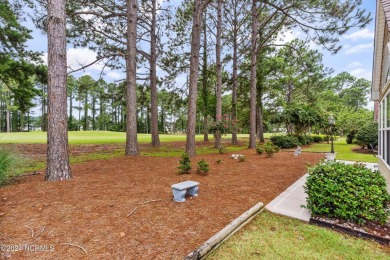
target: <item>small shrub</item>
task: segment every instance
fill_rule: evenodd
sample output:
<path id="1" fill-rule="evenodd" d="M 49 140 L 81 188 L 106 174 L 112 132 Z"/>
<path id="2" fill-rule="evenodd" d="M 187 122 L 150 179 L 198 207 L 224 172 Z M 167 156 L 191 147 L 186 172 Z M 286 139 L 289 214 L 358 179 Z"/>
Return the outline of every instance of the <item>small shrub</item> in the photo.
<path id="1" fill-rule="evenodd" d="M 350 133 L 349 132 L 346 136 L 346 140 L 347 144 L 352 144 L 356 135 L 357 131 L 358 130 L 351 130 Z"/>
<path id="2" fill-rule="evenodd" d="M 297 137 L 300 144 L 301 145 L 308 145 L 312 143 L 313 142 L 313 138 L 311 136 L 301 135 Z"/>
<path id="3" fill-rule="evenodd" d="M 247 158 L 243 155 L 240 155 L 238 158 L 239 162 L 244 162 L 246 159 Z"/>
<path id="4" fill-rule="evenodd" d="M 220 160 L 217 160 L 216 162 L 218 165 L 222 163 L 222 160 L 218 159 Z"/>
<path id="5" fill-rule="evenodd" d="M 226 147 L 225 147 L 221 145 L 222 146 L 219 146 L 218 150 L 220 154 L 225 154 L 227 151 Z"/>
<path id="6" fill-rule="evenodd" d="M 329 142 L 331 141 L 331 136 L 329 135 L 327 135 L 323 137 L 324 141 Z M 336 141 L 337 141 L 339 137 L 337 136 L 333 136 L 333 140 Z"/>
<path id="7" fill-rule="evenodd" d="M 257 147 L 256 150 L 257 154 L 261 155 L 264 151 L 264 148 L 260 147 Z"/>
<path id="8" fill-rule="evenodd" d="M 7 184 L 9 180 L 11 172 L 12 169 L 13 171 L 13 166 L 15 162 L 14 155 L 9 151 L 4 149 L 0 151 L 0 186 Z"/>
<path id="9" fill-rule="evenodd" d="M 265 151 L 268 158 L 269 158 L 273 157 L 274 153 L 280 152 L 279 151 L 279 147 L 274 145 L 273 143 L 269 142 L 268 142 L 263 145 L 264 152 Z"/>
<path id="10" fill-rule="evenodd" d="M 305 191 L 308 195 L 307 202 L 307 207 L 314 216 L 325 216 L 329 218 L 337 218 L 355 222 L 360 224 L 369 221 L 378 222 L 382 224 L 386 223 L 390 213 L 389 205 L 390 201 L 390 196 L 387 192 L 385 178 L 377 171 L 372 171 L 366 168 L 361 164 L 348 165 L 336 162 L 324 162 L 314 167 L 309 169 L 309 176 L 304 187 Z"/>
<path id="11" fill-rule="evenodd" d="M 362 146 L 362 147 L 366 146 L 367 148 L 371 144 L 375 147 L 377 147 L 378 143 L 378 123 L 376 122 L 370 122 L 365 125 L 358 129 L 358 130 L 355 137 L 358 142 L 358 144 Z"/>
<path id="12" fill-rule="evenodd" d="M 313 138 L 313 142 L 318 143 L 320 143 L 324 141 L 323 137 L 318 135 L 312 135 L 311 137 Z"/>
<path id="13" fill-rule="evenodd" d="M 178 169 L 180 174 L 189 174 L 192 168 L 191 165 L 191 161 L 189 155 L 187 153 L 183 153 L 185 154 L 182 154 L 182 158 L 179 163 Z"/>
<path id="14" fill-rule="evenodd" d="M 295 136 L 287 135 L 283 135 L 279 136 L 272 136 L 271 139 L 272 143 L 281 148 L 291 148 L 300 145 L 299 141 Z"/>
<path id="15" fill-rule="evenodd" d="M 203 159 L 201 159 L 201 160 L 197 162 L 197 173 L 207 173 L 209 170 L 209 164 Z"/>

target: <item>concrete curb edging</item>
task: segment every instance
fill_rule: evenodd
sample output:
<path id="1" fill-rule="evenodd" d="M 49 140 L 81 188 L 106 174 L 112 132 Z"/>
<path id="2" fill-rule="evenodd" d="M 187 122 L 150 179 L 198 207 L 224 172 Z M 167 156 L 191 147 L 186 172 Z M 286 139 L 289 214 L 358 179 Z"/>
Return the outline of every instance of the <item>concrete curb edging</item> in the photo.
<path id="1" fill-rule="evenodd" d="M 255 216 L 262 212 L 264 206 L 261 201 L 240 216 L 234 220 L 229 224 L 208 240 L 197 249 L 192 252 L 185 257 L 184 260 L 195 260 L 202 259 L 214 250 L 218 248 L 222 243 L 252 220 Z"/>

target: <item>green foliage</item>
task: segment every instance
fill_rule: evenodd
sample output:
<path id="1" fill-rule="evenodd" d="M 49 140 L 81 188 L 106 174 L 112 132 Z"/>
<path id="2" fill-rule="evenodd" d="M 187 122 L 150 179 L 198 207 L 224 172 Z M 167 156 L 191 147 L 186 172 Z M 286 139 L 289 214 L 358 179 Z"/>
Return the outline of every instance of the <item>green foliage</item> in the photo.
<path id="1" fill-rule="evenodd" d="M 331 218 L 338 218 L 359 223 L 363 223 L 367 220 L 381 223 L 385 223 L 390 213 L 389 205 L 390 201 L 390 197 L 386 189 L 386 182 L 383 176 L 377 171 L 372 171 L 366 168 L 361 164 L 348 165 L 336 162 L 324 162 L 314 167 L 309 169 L 309 177 L 304 187 L 305 191 L 308 195 L 307 202 L 307 207 L 314 216 L 325 216 Z"/>
<path id="2" fill-rule="evenodd" d="M 191 161 L 189 155 L 187 153 L 183 153 L 185 154 L 182 154 L 182 158 L 179 162 L 179 167 L 178 165 L 179 173 L 182 174 L 189 174 L 192 168 L 191 163 Z"/>
<path id="3" fill-rule="evenodd" d="M 260 147 L 257 147 L 256 150 L 257 154 L 261 155 L 264 151 L 264 148 Z"/>
<path id="4" fill-rule="evenodd" d="M 0 150 L 0 186 L 4 185 L 8 182 L 10 175 L 11 171 L 13 168 L 15 161 L 13 154 L 9 151 L 5 149 L 1 149 L 3 150 Z"/>
<path id="5" fill-rule="evenodd" d="M 347 134 L 346 139 L 347 144 L 352 144 L 356 135 L 357 131 L 358 130 L 352 130 Z"/>
<path id="6" fill-rule="evenodd" d="M 377 147 L 378 143 L 378 123 L 376 122 L 371 121 L 360 128 L 358 130 L 355 137 L 359 145 L 369 147 L 370 143 L 371 144 L 375 147 Z"/>
<path id="7" fill-rule="evenodd" d="M 280 152 L 279 151 L 279 147 L 274 145 L 272 142 L 268 142 L 263 145 L 263 148 L 266 153 L 266 156 L 269 158 L 273 157 L 274 153 Z"/>
<path id="8" fill-rule="evenodd" d="M 297 137 L 290 135 L 282 135 L 278 136 L 272 136 L 270 139 L 272 143 L 281 148 L 291 148 L 300 145 L 300 143 Z"/>
<path id="9" fill-rule="evenodd" d="M 313 138 L 311 136 L 305 135 L 300 135 L 296 138 L 298 138 L 300 144 L 303 145 L 308 145 L 312 143 L 313 142 Z"/>
<path id="10" fill-rule="evenodd" d="M 324 141 L 323 137 L 319 135 L 311 135 L 312 138 L 314 143 L 320 143 Z"/>
<path id="11" fill-rule="evenodd" d="M 219 153 L 219 154 L 223 154 L 227 153 L 227 151 L 226 147 L 225 147 L 221 145 L 221 147 L 220 145 L 218 149 Z"/>
<path id="12" fill-rule="evenodd" d="M 209 164 L 203 159 L 201 159 L 201 160 L 197 162 L 197 173 L 205 173 L 209 172 Z"/>
<path id="13" fill-rule="evenodd" d="M 227 134 L 230 130 L 230 123 L 228 115 L 225 114 L 221 119 L 221 121 L 217 122 L 213 122 L 209 129 L 210 132 L 214 134 L 222 134 L 220 135 Z"/>
<path id="14" fill-rule="evenodd" d="M 320 122 L 321 118 L 317 110 L 314 109 L 309 106 L 296 105 L 294 106 L 286 107 L 283 112 L 276 115 L 273 117 L 272 122 L 276 124 L 280 124 L 284 123 L 289 134 L 302 135 L 307 132 L 309 128 L 315 125 Z"/>

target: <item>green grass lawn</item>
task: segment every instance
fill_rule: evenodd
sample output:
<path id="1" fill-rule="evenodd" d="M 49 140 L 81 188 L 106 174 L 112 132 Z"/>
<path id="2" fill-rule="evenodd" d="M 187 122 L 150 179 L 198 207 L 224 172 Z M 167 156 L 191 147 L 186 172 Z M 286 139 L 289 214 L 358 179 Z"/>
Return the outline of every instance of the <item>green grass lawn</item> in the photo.
<path id="1" fill-rule="evenodd" d="M 126 134 L 123 132 L 99 131 L 70 131 L 68 135 L 70 145 L 71 144 L 101 144 L 124 143 L 126 139 Z M 0 144 L 35 144 L 46 143 L 47 133 L 39 131 L 34 131 L 32 132 L 0 133 Z M 160 141 L 163 142 L 186 141 L 186 134 L 160 134 Z M 147 143 L 151 142 L 151 138 L 150 134 L 138 134 L 138 139 L 139 143 Z M 250 136 L 247 134 L 239 134 L 237 138 L 247 138 Z M 203 140 L 203 135 L 197 135 L 195 140 L 199 141 Z M 228 136 L 223 136 L 223 139 L 231 139 L 231 135 L 226 135 Z M 269 138 L 272 134 L 265 134 L 265 138 Z M 210 133 L 209 138 L 212 139 L 212 135 Z"/>
<path id="2" fill-rule="evenodd" d="M 210 255 L 207 259 L 288 259 L 328 259 L 332 260 L 337 259 L 390 259 L 390 250 L 373 242 L 341 234 L 331 230 L 311 225 L 294 219 L 281 216 L 265 211 L 258 216 L 249 224 L 236 234 L 230 238 L 218 249 Z"/>
<path id="3" fill-rule="evenodd" d="M 68 133 L 69 143 L 72 144 L 105 144 L 120 143 L 124 143 L 126 139 L 126 134 L 123 132 L 99 131 L 71 131 Z M 47 137 L 47 133 L 45 132 L 36 131 L 32 132 L 2 133 L 0 133 L 0 143 L 7 144 L 11 143 L 26 144 L 33 144 L 46 143 Z M 185 141 L 186 137 L 185 135 L 170 135 L 166 134 L 164 135 L 160 135 L 161 142 Z M 143 143 L 151 142 L 150 134 L 138 134 L 138 142 Z M 201 136 L 197 136 L 197 140 L 201 140 Z"/>
<path id="4" fill-rule="evenodd" d="M 334 149 L 337 154 L 336 159 L 337 160 L 357 161 L 362 162 L 371 162 L 375 163 L 379 160 L 371 154 L 365 154 L 353 152 L 352 149 L 357 148 L 358 146 L 354 144 L 347 144 L 344 138 L 339 138 L 339 140 L 335 141 L 334 144 Z M 307 148 L 303 148 L 302 150 L 304 151 L 311 152 L 330 152 L 331 148 L 331 144 L 321 143 L 320 144 L 316 143 L 311 145 Z"/>

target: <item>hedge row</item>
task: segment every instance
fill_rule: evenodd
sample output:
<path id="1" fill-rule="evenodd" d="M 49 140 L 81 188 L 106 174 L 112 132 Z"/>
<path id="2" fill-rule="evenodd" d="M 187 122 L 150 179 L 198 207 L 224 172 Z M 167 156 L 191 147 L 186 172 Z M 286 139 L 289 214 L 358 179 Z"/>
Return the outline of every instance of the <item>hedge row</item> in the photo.
<path id="1" fill-rule="evenodd" d="M 298 137 L 290 135 L 282 135 L 278 136 L 272 136 L 271 139 L 272 143 L 281 148 L 290 148 L 303 145 L 307 145 L 312 143 L 315 142 L 319 143 L 324 141 L 324 139 L 322 136 L 314 135 L 311 136 L 307 135 L 298 136 Z"/>

